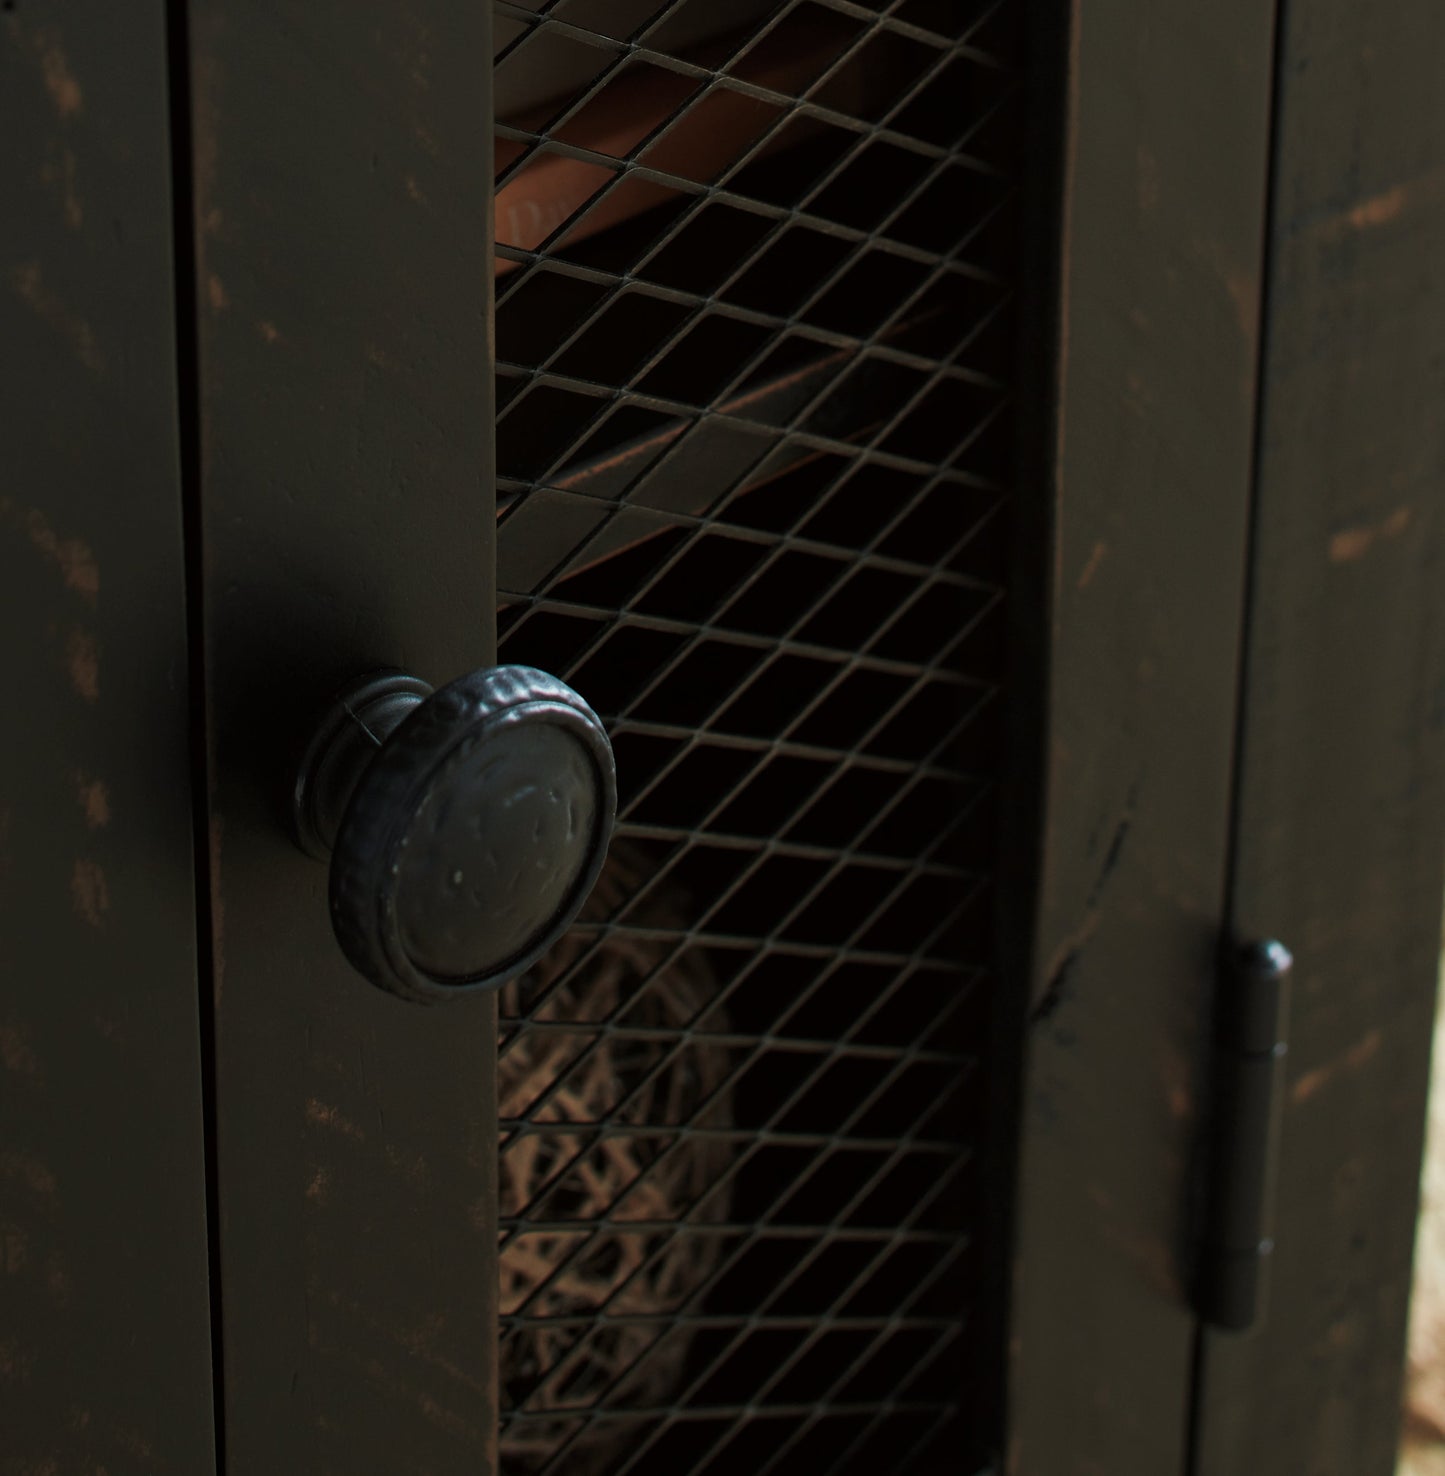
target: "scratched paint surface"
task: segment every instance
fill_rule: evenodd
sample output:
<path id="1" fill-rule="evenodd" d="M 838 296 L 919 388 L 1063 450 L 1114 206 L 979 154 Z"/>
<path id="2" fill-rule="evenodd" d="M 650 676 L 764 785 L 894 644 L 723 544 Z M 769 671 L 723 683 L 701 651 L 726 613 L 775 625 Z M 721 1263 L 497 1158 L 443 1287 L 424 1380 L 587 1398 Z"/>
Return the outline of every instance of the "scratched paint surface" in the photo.
<path id="1" fill-rule="evenodd" d="M 1242 936 L 1280 935 L 1296 960 L 1267 1323 L 1253 1338 L 1208 1337 L 1202 1362 L 1198 1476 L 1233 1476 L 1242 1470 L 1308 1470 L 1312 1476 L 1374 1476 L 1392 1469 L 1397 1450 L 1408 1293 L 1445 881 L 1445 537 L 1439 490 L 1445 478 L 1445 357 L 1445 97 L 1438 86 L 1438 58 L 1445 50 L 1445 9 L 1413 0 L 1321 0 L 1282 8 L 1273 203 L 1261 383 L 1258 482 L 1231 916 Z"/>
<path id="2" fill-rule="evenodd" d="M 228 1476 L 386 1472 L 420 1476 L 481 1476 L 494 1469 L 495 1217 L 494 1015 L 488 999 L 429 1009 L 384 994 L 350 970 L 330 930 L 325 869 L 294 846 L 284 796 L 309 724 L 341 683 L 379 665 L 400 665 L 437 684 L 492 656 L 490 381 L 486 261 L 489 251 L 488 6 L 382 0 L 200 0 L 190 7 L 200 484 L 209 773 L 208 839 L 211 1036 L 214 1044 L 225 1443 Z M 102 651 L 101 702 L 110 688 Z"/>
<path id="3" fill-rule="evenodd" d="M 6 1476 L 107 1472 L 107 1476 L 201 1476 L 214 1466 L 186 695 L 163 4 L 25 1 L 0 8 L 0 613 L 0 665 L 7 687 L 0 744 L 0 1471 Z"/>
<path id="4" fill-rule="evenodd" d="M 1053 458 L 1052 669 L 1042 875 L 1029 1015 L 1012 1364 L 1012 1472 L 1020 1476 L 1172 1476 L 1182 1470 L 1194 1328 L 1185 1279 L 1188 1196 L 1215 939 L 1222 912 L 1251 446 L 1270 74 L 1270 14 L 1251 3 L 1135 5 L 1073 5 L 1063 215 L 1060 227 L 1059 416 Z"/>

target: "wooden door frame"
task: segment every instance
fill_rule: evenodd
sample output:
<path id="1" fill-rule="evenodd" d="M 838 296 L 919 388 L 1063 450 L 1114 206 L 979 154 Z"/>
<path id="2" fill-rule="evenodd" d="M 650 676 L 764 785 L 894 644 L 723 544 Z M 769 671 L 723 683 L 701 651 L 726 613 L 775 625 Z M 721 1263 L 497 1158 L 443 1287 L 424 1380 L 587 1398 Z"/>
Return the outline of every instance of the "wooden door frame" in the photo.
<path id="1" fill-rule="evenodd" d="M 1045 617 L 1025 638 L 1026 665 L 1045 669 L 1043 713 L 1023 714 L 1045 734 L 1041 785 L 1026 755 L 1014 787 L 1040 786 L 1032 930 L 1014 923 L 1015 977 L 1028 981 L 1014 1029 L 1024 1041 L 1009 1329 L 1006 1469 L 1021 1476 L 1162 1476 L 1185 1469 L 1196 1341 L 1188 1284 L 1191 1184 L 1204 1104 L 1215 956 L 1225 911 L 1239 653 L 1243 625 L 1270 128 L 1273 14 L 1244 0 L 1203 7 L 1177 0 L 1146 7 L 1105 0 L 1032 7 L 1040 115 L 1064 146 L 1054 172 L 1043 144 L 1032 237 L 1051 244 L 1032 265 L 1034 321 L 1025 353 L 1053 342 L 1055 379 L 1035 392 L 1039 412 L 1025 429 L 1024 541 L 1049 552 L 1023 571 L 1018 600 Z"/>
<path id="2" fill-rule="evenodd" d="M 1413 0 L 1366 8 L 1330 0 L 1311 7 L 1072 6 L 1068 57 L 1052 83 L 1069 100 L 1060 220 L 1054 523 L 1036 520 L 1055 562 L 1046 576 L 1049 762 L 1023 1098 L 1009 1396 L 1010 1472 L 1214 1475 L 1307 1468 L 1326 1476 L 1393 1471 L 1445 874 L 1445 523 L 1437 499 L 1445 473 L 1445 353 L 1445 301 L 1437 282 L 1445 247 L 1445 115 L 1436 80 L 1445 18 Z M 1207 1111 L 1207 1040 L 1219 949 L 1225 940 L 1280 936 L 1297 957 L 1272 1271 L 1263 1329 L 1248 1337 L 1201 1327 L 1190 1308 L 1191 1220 Z M 1218 571 L 1217 603 L 1189 596 L 1182 576 L 1205 559 Z M 1179 791 L 1209 798 L 1192 822 L 1158 793 L 1170 770 Z M 1240 724 L 1230 753 L 1220 743 L 1232 713 Z M 1189 641 L 1208 641 L 1209 662 L 1188 658 Z M 1225 657 L 1239 650 L 1236 691 Z"/>
<path id="3" fill-rule="evenodd" d="M 1296 956 L 1268 1317 L 1256 1336 L 1202 1335 L 1195 1476 L 1301 1469 L 1315 1476 L 1391 1476 L 1399 1438 L 1402 1371 L 1445 884 L 1445 385 L 1445 103 L 1439 84 L 1445 12 L 1420 0 L 1282 5 L 1250 594 L 1229 924 L 1238 936 L 1280 935 Z"/>

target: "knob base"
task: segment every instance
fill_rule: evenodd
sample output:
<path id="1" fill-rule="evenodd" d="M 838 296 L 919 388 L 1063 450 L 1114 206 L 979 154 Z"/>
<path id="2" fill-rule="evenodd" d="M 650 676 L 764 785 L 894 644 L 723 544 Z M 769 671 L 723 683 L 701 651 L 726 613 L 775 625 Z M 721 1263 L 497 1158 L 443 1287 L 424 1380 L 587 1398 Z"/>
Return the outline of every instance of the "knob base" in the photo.
<path id="1" fill-rule="evenodd" d="M 394 730 L 434 691 L 430 684 L 396 669 L 371 672 L 350 682 L 337 695 L 315 729 L 297 771 L 292 795 L 292 816 L 297 844 L 313 858 L 324 861 L 334 849 L 337 832 L 351 797 L 371 761 Z"/>

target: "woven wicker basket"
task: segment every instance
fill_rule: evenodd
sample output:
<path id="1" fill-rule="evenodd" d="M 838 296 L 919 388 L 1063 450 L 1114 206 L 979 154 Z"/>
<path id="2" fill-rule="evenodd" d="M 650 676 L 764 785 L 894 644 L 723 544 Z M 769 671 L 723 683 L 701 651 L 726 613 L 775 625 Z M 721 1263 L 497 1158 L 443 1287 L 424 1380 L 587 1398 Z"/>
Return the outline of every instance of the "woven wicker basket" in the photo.
<path id="1" fill-rule="evenodd" d="M 524 1023 L 505 1036 L 498 1072 L 502 1122 L 501 1215 L 578 1223 L 575 1232 L 530 1232 L 521 1224 L 500 1251 L 500 1310 L 524 1319 L 506 1328 L 500 1349 L 504 1407 L 526 1417 L 504 1421 L 500 1450 L 508 1472 L 539 1471 L 567 1447 L 556 1469 L 587 1476 L 605 1469 L 615 1449 L 616 1422 L 589 1417 L 602 1405 L 665 1403 L 682 1378 L 691 1334 L 673 1320 L 716 1270 L 722 1249 L 718 1236 L 626 1231 L 630 1221 L 707 1223 L 727 1216 L 726 1191 L 709 1193 L 727 1167 L 731 1146 L 715 1137 L 619 1135 L 617 1124 L 684 1126 L 704 1103 L 709 1127 L 729 1126 L 729 1050 L 704 1034 L 678 1039 L 587 1030 L 626 1015 L 626 1026 L 676 1031 L 693 1023 L 716 994 L 715 982 L 695 952 L 679 953 L 654 933 L 686 928 L 686 899 L 674 894 L 643 903 L 645 939 L 617 928 L 601 940 L 570 934 L 527 976 L 505 987 L 500 1001 L 502 1018 L 577 1023 L 577 1031 L 529 1030 Z M 593 899 L 598 912 L 611 917 L 643 886 L 647 870 L 622 847 L 615 847 Z"/>

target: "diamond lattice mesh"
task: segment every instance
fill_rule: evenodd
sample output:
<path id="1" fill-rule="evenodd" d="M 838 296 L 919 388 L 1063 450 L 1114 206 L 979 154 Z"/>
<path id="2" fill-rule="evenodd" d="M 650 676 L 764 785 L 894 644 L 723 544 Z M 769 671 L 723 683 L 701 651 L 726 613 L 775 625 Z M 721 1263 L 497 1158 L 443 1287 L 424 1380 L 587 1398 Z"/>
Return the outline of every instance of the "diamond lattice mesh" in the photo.
<path id="1" fill-rule="evenodd" d="M 1018 38 L 1015 0 L 730 0 L 496 3 L 498 472 L 501 657 L 563 674 L 607 720 L 619 761 L 620 827 L 607 872 L 583 919 L 557 951 L 502 996 L 502 1457 L 509 1472 L 594 1473 L 953 1470 L 997 1433 L 969 1399 L 962 1367 L 982 1267 L 972 1238 L 984 1081 L 1007 488 Z"/>

